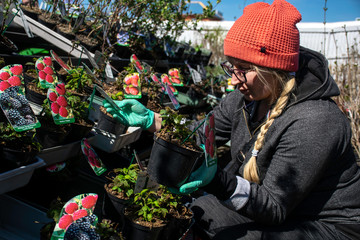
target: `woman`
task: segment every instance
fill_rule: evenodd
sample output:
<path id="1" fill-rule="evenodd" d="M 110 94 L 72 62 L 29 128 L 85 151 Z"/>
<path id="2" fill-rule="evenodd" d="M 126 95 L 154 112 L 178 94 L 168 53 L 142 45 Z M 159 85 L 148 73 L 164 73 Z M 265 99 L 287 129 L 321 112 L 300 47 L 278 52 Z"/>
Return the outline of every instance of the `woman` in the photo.
<path id="1" fill-rule="evenodd" d="M 246 7 L 242 16 L 237 20 L 229 31 L 224 42 L 224 52 L 228 61 L 222 64 L 224 70 L 232 79 L 232 84 L 236 86 L 236 90 L 228 95 L 213 111 L 215 119 L 217 145 L 219 146 L 231 140 L 232 162 L 224 169 L 203 166 L 193 173 L 186 184 L 179 187 L 180 193 L 190 193 L 200 187 L 209 194 L 198 198 L 192 204 L 197 224 L 212 238 L 217 239 L 360 239 L 360 173 L 351 144 L 351 130 L 348 120 L 330 97 L 339 95 L 339 89 L 329 73 L 326 59 L 319 53 L 299 47 L 299 34 L 296 24 L 302 19 L 297 9 L 284 0 L 274 0 L 273 4 L 258 2 Z M 161 118 L 135 101 L 131 100 L 119 103 L 123 111 L 116 113 L 106 102 L 105 106 L 123 122 L 154 131 L 160 129 Z M 204 133 L 198 132 L 200 143 L 204 141 Z"/>

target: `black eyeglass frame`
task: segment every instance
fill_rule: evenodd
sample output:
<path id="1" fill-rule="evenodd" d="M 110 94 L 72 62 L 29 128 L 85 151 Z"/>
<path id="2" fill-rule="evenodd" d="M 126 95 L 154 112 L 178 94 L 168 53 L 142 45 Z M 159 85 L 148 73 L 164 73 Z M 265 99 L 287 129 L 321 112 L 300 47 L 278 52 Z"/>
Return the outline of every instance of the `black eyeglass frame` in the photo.
<path id="1" fill-rule="evenodd" d="M 246 83 L 247 81 L 246 74 L 251 71 L 253 71 L 253 69 L 246 70 L 238 69 L 234 69 L 234 68 L 227 65 L 226 63 L 230 64 L 232 66 L 231 62 L 225 61 L 220 64 L 223 70 L 226 74 L 227 76 L 232 77 L 233 73 L 235 75 L 238 80 L 242 83 Z M 240 79 L 240 76 L 239 77 L 237 73 L 243 74 L 244 80 Z"/>

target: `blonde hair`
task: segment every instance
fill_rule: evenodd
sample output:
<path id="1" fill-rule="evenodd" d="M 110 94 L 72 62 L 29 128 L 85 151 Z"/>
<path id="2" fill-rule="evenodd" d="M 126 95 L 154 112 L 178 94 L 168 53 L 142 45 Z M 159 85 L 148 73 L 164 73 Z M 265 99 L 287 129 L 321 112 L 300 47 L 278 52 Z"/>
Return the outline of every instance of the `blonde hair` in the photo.
<path id="1" fill-rule="evenodd" d="M 249 160 L 244 167 L 243 175 L 246 180 L 260 184 L 258 169 L 256 161 L 257 159 L 257 153 L 262 149 L 264 142 L 265 136 L 269 128 L 272 124 L 275 118 L 281 115 L 296 85 L 294 76 L 290 76 L 289 72 L 286 72 L 272 69 L 255 66 L 252 66 L 256 72 L 260 80 L 271 90 L 272 94 L 272 103 L 276 101 L 276 103 L 271 111 L 270 115 L 265 123 L 261 128 L 254 145 L 252 156 Z M 272 78 L 280 84 L 270 85 L 265 79 L 264 74 L 269 74 Z M 280 92 L 280 95 L 277 93 Z"/>

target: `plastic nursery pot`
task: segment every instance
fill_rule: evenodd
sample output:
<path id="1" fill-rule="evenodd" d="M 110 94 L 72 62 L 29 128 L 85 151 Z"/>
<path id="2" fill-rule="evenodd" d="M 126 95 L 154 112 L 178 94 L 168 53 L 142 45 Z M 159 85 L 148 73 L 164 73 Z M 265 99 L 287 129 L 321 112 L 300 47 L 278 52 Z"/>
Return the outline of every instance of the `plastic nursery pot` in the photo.
<path id="1" fill-rule="evenodd" d="M 73 142 L 78 141 L 88 136 L 92 129 L 95 123 L 89 120 L 87 125 L 82 125 L 77 123 L 73 123 L 71 124 L 71 128 L 69 132 L 64 141 L 64 142 L 68 143 L 72 143 Z"/>
<path id="2" fill-rule="evenodd" d="M 128 127 L 122 124 L 112 117 L 109 116 L 101 111 L 100 111 L 99 115 L 100 113 L 99 119 L 97 123 L 97 128 L 110 133 L 117 135 L 121 135 L 127 132 Z"/>
<path id="3" fill-rule="evenodd" d="M 145 240 L 152 240 L 161 239 L 159 238 L 160 236 L 162 231 L 166 225 L 161 226 L 157 227 L 148 227 L 135 223 L 132 219 L 131 213 L 127 213 L 126 208 L 125 211 L 125 215 L 124 220 L 125 220 L 124 224 L 123 233 L 126 239 L 127 240 L 140 240 L 138 239 Z"/>
<path id="4" fill-rule="evenodd" d="M 43 127 L 41 127 L 36 129 L 36 134 L 38 139 L 40 143 L 43 147 L 44 149 L 54 147 L 62 144 L 64 141 L 68 133 L 66 132 L 56 131 L 53 129 L 47 129 Z"/>
<path id="5" fill-rule="evenodd" d="M 7 168 L 11 169 L 16 168 L 27 165 L 33 161 L 38 152 L 36 151 L 29 152 L 25 152 L 17 150 L 4 147 L 2 147 L 1 150 L 0 157 L 2 164 L 3 165 Z"/>
<path id="6" fill-rule="evenodd" d="M 106 194 L 104 197 L 104 202 L 102 212 L 103 210 L 103 213 L 106 217 L 111 219 L 122 224 L 124 223 L 124 209 L 129 205 L 130 201 L 131 200 L 127 200 L 121 199 L 108 192 L 105 187 Z"/>
<path id="7" fill-rule="evenodd" d="M 190 150 L 164 140 L 154 134 L 154 141 L 147 168 L 149 174 L 154 180 L 160 184 L 171 187 L 176 187 L 185 181 L 192 171 L 196 169 L 201 163 L 203 152 Z"/>
<path id="8" fill-rule="evenodd" d="M 27 100 L 37 104 L 41 106 L 46 98 L 47 98 L 47 96 L 43 94 L 41 94 L 37 92 L 33 91 L 27 87 L 25 89 L 25 96 Z"/>
<path id="9" fill-rule="evenodd" d="M 177 218 L 173 216 L 172 215 L 169 221 L 169 222 L 164 229 L 161 234 L 161 238 L 162 240 L 166 240 L 181 239 L 181 238 L 188 230 L 191 226 L 193 221 L 193 213 L 190 209 L 190 211 L 192 214 L 192 216 L 188 218 Z"/>

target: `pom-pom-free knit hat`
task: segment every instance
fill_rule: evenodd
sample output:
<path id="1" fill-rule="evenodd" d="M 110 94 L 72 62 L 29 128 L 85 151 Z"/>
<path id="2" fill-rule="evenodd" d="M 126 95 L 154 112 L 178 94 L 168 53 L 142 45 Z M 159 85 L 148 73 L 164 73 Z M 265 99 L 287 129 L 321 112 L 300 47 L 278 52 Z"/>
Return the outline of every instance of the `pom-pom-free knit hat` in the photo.
<path id="1" fill-rule="evenodd" d="M 284 0 L 276 0 L 270 5 L 267 3 L 259 2 L 249 5 L 245 8 L 241 17 L 237 19 L 229 31 L 224 41 L 224 55 L 250 62 L 256 65 L 288 71 L 295 71 L 298 69 L 299 47 L 299 32 L 295 24 L 301 21 L 301 15 L 297 9 L 292 5 Z"/>

